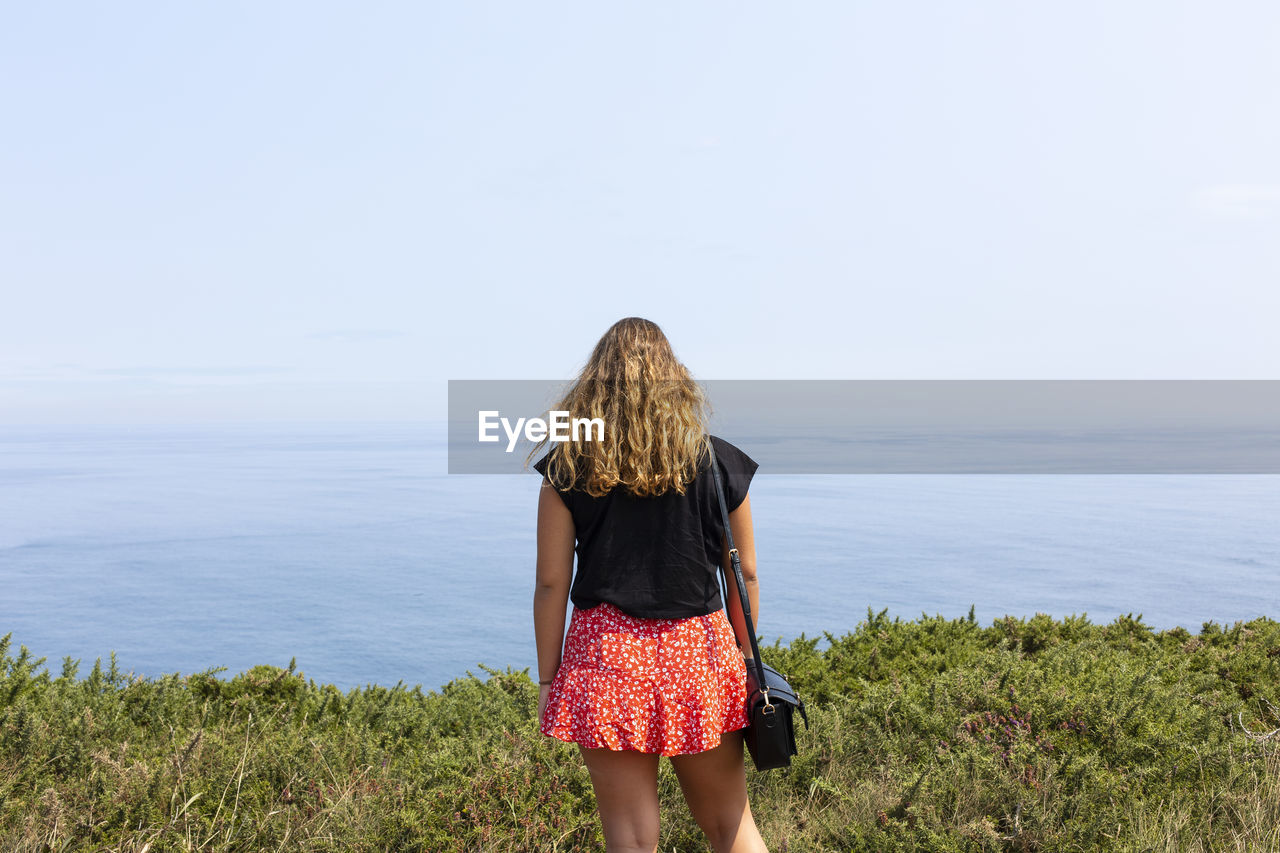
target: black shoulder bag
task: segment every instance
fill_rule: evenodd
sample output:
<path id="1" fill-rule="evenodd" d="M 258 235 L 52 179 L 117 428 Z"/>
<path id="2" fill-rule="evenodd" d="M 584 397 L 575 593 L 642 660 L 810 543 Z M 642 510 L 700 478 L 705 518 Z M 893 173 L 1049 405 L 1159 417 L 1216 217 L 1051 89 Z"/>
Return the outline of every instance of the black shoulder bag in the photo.
<path id="1" fill-rule="evenodd" d="M 708 437 L 707 443 L 717 496 L 722 516 L 730 560 L 747 629 L 752 660 L 747 662 L 747 708 L 748 726 L 744 737 L 757 770 L 765 770 L 790 766 L 791 756 L 797 753 L 793 714 L 798 711 L 808 727 L 804 704 L 782 674 L 763 663 L 752 623 L 751 611 L 738 553 L 734 544 L 723 486 L 712 443 Z M 723 567 L 726 596 L 729 590 L 728 567 Z"/>

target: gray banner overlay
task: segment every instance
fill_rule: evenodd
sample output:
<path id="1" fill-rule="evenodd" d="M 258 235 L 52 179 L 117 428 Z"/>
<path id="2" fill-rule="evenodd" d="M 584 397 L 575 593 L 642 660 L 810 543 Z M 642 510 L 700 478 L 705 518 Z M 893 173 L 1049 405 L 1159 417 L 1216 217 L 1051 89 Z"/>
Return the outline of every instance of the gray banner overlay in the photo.
<path id="1" fill-rule="evenodd" d="M 1033 474 L 1280 474 L 1280 380 L 710 380 L 700 382 L 713 408 L 710 431 L 734 443 L 760 463 L 760 474 L 834 473 L 839 474 L 935 473 Z M 514 474 L 526 471 L 524 460 L 533 445 L 519 424 L 520 418 L 549 420 L 548 413 L 572 382 L 563 380 L 449 380 L 449 473 L 454 474 Z M 487 442 L 479 441 L 481 412 L 488 414 Z"/>

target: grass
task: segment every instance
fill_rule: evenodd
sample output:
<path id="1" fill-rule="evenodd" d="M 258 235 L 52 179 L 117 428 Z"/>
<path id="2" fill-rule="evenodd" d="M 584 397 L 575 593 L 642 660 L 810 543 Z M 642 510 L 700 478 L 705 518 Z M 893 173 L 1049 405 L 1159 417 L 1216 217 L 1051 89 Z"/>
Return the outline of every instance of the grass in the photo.
<path id="1" fill-rule="evenodd" d="M 972 618 L 905 621 L 870 612 L 852 632 L 766 648 L 765 659 L 789 675 L 809 704 L 812 729 L 800 731 L 801 752 L 790 770 L 748 775 L 761 830 L 773 851 L 1264 851 L 1280 849 L 1280 625 L 1272 620 L 1155 632 L 1133 616 L 1097 626 L 1082 618 L 1005 618 L 983 627 Z M 487 670 L 430 693 L 400 685 L 343 691 L 308 680 L 294 667 L 259 666 L 227 679 L 219 670 L 146 679 L 121 671 L 114 656 L 81 677 L 76 661 L 65 660 L 57 676 L 7 636 L 0 643 L 0 849 L 8 851 L 566 851 L 603 849 L 589 780 L 574 747 L 538 735 L 534 722 L 537 691 L 526 671 Z M 707 850 L 665 761 L 659 778 L 663 810 L 662 850 Z"/>

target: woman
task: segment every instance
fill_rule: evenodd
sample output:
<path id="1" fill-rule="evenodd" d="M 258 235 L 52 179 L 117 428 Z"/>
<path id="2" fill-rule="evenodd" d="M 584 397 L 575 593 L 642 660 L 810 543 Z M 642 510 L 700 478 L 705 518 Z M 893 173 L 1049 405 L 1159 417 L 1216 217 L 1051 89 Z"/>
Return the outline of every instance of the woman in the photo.
<path id="1" fill-rule="evenodd" d="M 636 317 L 616 322 L 598 342 L 584 370 L 557 409 L 605 422 L 603 439 L 557 442 L 535 467 L 544 477 L 538 507 L 536 584 L 534 610 L 539 676 L 539 715 L 542 733 L 578 745 L 592 780 L 609 853 L 656 850 L 659 832 L 658 756 L 669 756 L 691 812 L 717 853 L 754 853 L 765 850 L 747 801 L 742 730 L 745 726 L 745 662 L 734 636 L 748 637 L 738 596 L 729 595 L 727 616 L 716 573 L 729 557 L 705 444 L 706 405 L 700 390 L 656 324 Z M 752 613 L 757 613 L 758 591 L 748 488 L 757 464 L 730 443 L 713 437 Z M 566 637 L 564 624 L 567 598 L 575 604 Z"/>

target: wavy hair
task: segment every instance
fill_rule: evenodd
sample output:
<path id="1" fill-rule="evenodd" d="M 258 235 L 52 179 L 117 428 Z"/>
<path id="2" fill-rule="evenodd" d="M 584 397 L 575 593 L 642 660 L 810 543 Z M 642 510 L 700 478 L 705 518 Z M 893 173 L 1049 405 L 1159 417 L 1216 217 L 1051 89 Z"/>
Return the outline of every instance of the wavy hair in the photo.
<path id="1" fill-rule="evenodd" d="M 631 316 L 612 325 L 595 346 L 583 370 L 554 409 L 569 412 L 570 418 L 599 418 L 604 422 L 603 440 L 586 440 L 586 435 L 574 440 L 552 443 L 546 472 L 552 484 L 562 490 L 576 487 L 597 498 L 620 486 L 636 496 L 657 496 L 672 490 L 681 495 L 696 475 L 703 453 L 709 407 L 702 390 L 673 352 L 669 341 L 656 323 Z M 549 439 L 536 444 L 526 461 L 533 458 Z"/>

